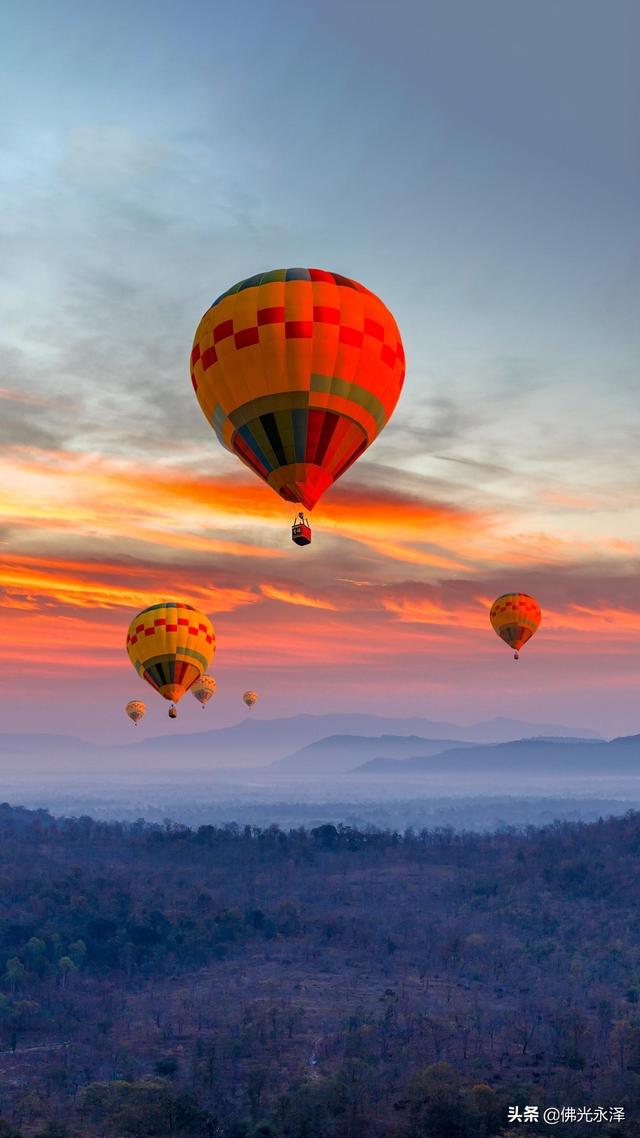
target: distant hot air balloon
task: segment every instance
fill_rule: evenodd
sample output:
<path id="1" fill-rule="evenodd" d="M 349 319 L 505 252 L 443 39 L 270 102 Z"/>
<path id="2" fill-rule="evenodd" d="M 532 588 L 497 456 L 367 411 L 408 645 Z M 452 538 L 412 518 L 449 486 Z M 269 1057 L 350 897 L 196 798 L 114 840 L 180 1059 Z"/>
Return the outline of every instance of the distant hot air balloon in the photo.
<path id="1" fill-rule="evenodd" d="M 217 687 L 216 680 L 211 676 L 205 674 L 195 681 L 190 690 L 194 697 L 202 704 L 203 710 L 205 705 L 214 695 Z"/>
<path id="2" fill-rule="evenodd" d="M 493 603 L 490 613 L 490 620 L 495 632 L 514 650 L 514 659 L 518 660 L 520 648 L 534 635 L 541 621 L 541 610 L 539 604 L 533 597 L 523 593 L 509 593 L 501 596 Z"/>
<path id="3" fill-rule="evenodd" d="M 257 692 L 250 690 L 243 693 L 243 700 L 247 707 L 251 710 L 257 701 Z"/>
<path id="4" fill-rule="evenodd" d="M 125 710 L 127 715 L 133 722 L 135 727 L 144 716 L 146 711 L 146 705 L 141 700 L 131 700 L 126 705 Z"/>
<path id="5" fill-rule="evenodd" d="M 209 618 L 190 606 L 180 602 L 166 601 L 146 608 L 132 621 L 128 631 L 126 646 L 131 661 L 138 673 L 167 700 L 177 703 L 194 682 L 199 679 L 209 666 L 215 651 L 215 634 Z M 169 712 L 170 718 L 176 718 L 173 706 Z"/>
<path id="6" fill-rule="evenodd" d="M 395 319 L 380 299 L 362 285 L 346 277 L 319 269 L 293 268 L 260 273 L 238 283 L 217 298 L 198 324 L 191 356 L 191 378 L 200 405 L 220 442 L 288 502 L 299 502 L 310 511 L 327 488 L 343 474 L 381 432 L 395 408 L 405 376 L 404 351 Z"/>

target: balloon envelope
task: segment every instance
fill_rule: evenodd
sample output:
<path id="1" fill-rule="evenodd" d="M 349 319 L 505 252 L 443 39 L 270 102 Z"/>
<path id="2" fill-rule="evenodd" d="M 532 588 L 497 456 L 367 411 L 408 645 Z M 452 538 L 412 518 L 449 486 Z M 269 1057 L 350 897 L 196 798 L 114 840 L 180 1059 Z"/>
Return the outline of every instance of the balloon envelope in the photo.
<path id="1" fill-rule="evenodd" d="M 323 493 L 379 435 L 395 408 L 405 376 L 405 356 L 396 320 L 380 299 L 361 284 L 338 274 L 316 269 L 277 269 L 240 281 L 216 300 L 202 318 L 196 332 L 191 357 L 191 378 L 200 406 L 221 443 L 289 502 L 301 502 L 310 511 Z"/>
<path id="2" fill-rule="evenodd" d="M 125 710 L 127 715 L 135 724 L 142 719 L 146 711 L 146 706 L 143 701 L 135 700 L 131 700 L 126 705 Z"/>
<path id="3" fill-rule="evenodd" d="M 250 709 L 254 706 L 257 701 L 257 692 L 249 690 L 243 694 L 243 699 L 245 703 Z"/>
<path id="4" fill-rule="evenodd" d="M 195 681 L 190 690 L 194 697 L 204 706 L 213 696 L 217 688 L 216 680 L 211 676 L 205 674 Z"/>
<path id="5" fill-rule="evenodd" d="M 501 596 L 494 601 L 490 613 L 490 620 L 495 632 L 513 649 L 517 652 L 535 633 L 541 621 L 541 610 L 539 604 L 532 596 L 522 593 L 509 593 Z"/>
<path id="6" fill-rule="evenodd" d="M 179 602 L 167 601 L 148 607 L 136 616 L 129 627 L 127 638 L 127 652 L 138 674 L 166 699 L 177 703 L 191 686 L 208 669 L 215 651 L 215 634 L 209 618 L 191 606 Z"/>

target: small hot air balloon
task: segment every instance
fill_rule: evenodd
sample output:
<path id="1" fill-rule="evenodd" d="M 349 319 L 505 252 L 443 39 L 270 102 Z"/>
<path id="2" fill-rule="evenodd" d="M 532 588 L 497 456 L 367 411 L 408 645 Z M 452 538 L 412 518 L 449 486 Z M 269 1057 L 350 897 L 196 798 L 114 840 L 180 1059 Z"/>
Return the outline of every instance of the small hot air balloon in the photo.
<path id="1" fill-rule="evenodd" d="M 243 700 L 247 707 L 251 710 L 257 701 L 257 692 L 250 690 L 243 693 Z"/>
<path id="2" fill-rule="evenodd" d="M 533 597 L 523 593 L 511 593 L 500 596 L 493 604 L 490 613 L 490 620 L 495 632 L 514 650 L 514 659 L 518 661 L 520 648 L 534 635 L 541 621 L 541 610 L 539 604 Z"/>
<path id="3" fill-rule="evenodd" d="M 137 672 L 165 699 L 177 703 L 191 686 L 209 668 L 215 649 L 215 634 L 209 618 L 192 607 L 181 602 L 167 601 L 148 607 L 136 616 L 129 627 L 126 645 L 129 656 Z M 176 718 L 173 706 L 169 712 L 170 718 Z"/>
<path id="4" fill-rule="evenodd" d="M 203 711 L 205 706 L 215 693 L 217 687 L 216 680 L 211 676 L 205 674 L 195 681 L 190 690 L 193 695 L 202 705 Z"/>
<path id="5" fill-rule="evenodd" d="M 191 358 L 191 380 L 201 408 L 221 443 L 288 502 L 299 502 L 310 511 L 322 495 L 372 443 L 393 414 L 405 377 L 405 359 L 400 334 L 394 318 L 381 300 L 362 285 L 342 275 L 317 269 L 289 268 L 257 274 L 234 285 L 214 301 L 197 326 Z"/>
<path id="6" fill-rule="evenodd" d="M 131 700 L 126 704 L 125 711 L 127 715 L 133 722 L 135 727 L 144 716 L 146 711 L 146 705 L 141 700 Z"/>

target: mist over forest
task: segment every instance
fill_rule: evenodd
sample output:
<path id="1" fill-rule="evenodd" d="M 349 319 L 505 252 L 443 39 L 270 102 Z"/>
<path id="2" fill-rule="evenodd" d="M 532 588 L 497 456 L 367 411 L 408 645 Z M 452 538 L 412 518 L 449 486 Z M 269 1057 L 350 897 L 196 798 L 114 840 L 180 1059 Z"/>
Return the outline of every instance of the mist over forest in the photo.
<path id="1" fill-rule="evenodd" d="M 620 1105 L 626 1119 L 604 1123 L 597 1131 L 611 1138 L 634 1137 L 640 1097 L 640 982 L 637 947 L 640 930 L 640 815 L 493 834 L 454 833 L 448 829 L 402 833 L 327 824 L 308 829 L 131 824 L 54 819 L 48 812 L 0 806 L 0 845 L 2 993 L 0 997 L 0 1133 L 5 1138 L 143 1138 L 147 1136 L 246 1138 L 492 1138 L 516 1134 L 508 1122 L 509 1106 L 526 1103 L 537 1109 L 574 1102 Z M 563 1136 L 594 1133 L 590 1123 L 576 1121 L 553 1130 Z"/>
<path id="2" fill-rule="evenodd" d="M 103 749 L 66 736 L 0 735 L 4 804 L 0 806 L 0 1138 L 447 1138 L 514 1138 L 509 1114 L 519 1103 L 541 1113 L 556 1104 L 605 1102 L 619 1113 L 597 1131 L 609 1138 L 632 1138 L 640 1102 L 640 971 L 637 958 L 640 862 L 640 735 L 607 740 L 580 728 L 500 720 L 465 728 L 449 724 L 342 721 L 322 716 L 264 721 Z M 552 1130 L 566 1138 L 594 1133 L 590 1122 L 573 1120 Z M 527 1125 L 530 1136 L 550 1133 Z M 237 744 L 239 763 L 228 762 Z"/>

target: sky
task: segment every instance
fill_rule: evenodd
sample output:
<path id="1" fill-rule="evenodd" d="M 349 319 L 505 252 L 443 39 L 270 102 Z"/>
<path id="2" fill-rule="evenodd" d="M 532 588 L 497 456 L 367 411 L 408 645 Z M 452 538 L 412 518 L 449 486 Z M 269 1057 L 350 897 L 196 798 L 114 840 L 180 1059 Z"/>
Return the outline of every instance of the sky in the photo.
<path id="1" fill-rule="evenodd" d="M 638 732 L 640 508 L 639 258 L 640 10 L 633 0 L 517 3 L 507 0 L 368 0 L 98 3 L 24 1 L 5 12 L 0 58 L 0 561 L 2 730 L 57 731 L 116 742 L 132 737 L 123 704 L 142 697 L 149 708 L 141 733 L 169 731 L 165 705 L 133 672 L 123 645 L 128 624 L 140 608 L 170 596 L 206 610 L 216 627 L 218 693 L 204 714 L 190 697 L 179 706 L 181 731 L 242 719 L 241 691 L 256 688 L 261 716 L 347 710 L 416 715 L 467 723 L 499 715 L 593 727 L 608 735 Z M 218 444 L 193 395 L 187 364 L 196 325 L 217 294 L 245 276 L 290 264 L 326 268 L 357 279 L 381 296 L 398 320 L 407 356 L 407 377 L 396 412 L 380 438 L 313 510 L 313 545 L 299 550 L 289 540 L 292 509 Z M 541 628 L 516 665 L 487 622 L 492 599 L 512 589 L 535 594 L 544 612 Z"/>

